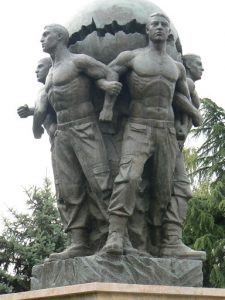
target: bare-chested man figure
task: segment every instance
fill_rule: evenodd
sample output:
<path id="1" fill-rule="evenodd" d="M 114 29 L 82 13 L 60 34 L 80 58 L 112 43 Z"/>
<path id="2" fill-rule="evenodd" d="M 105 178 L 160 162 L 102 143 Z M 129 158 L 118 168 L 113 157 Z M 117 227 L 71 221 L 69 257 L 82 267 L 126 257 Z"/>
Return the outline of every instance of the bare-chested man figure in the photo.
<path id="1" fill-rule="evenodd" d="M 47 95 L 45 91 L 45 87 L 43 86 L 39 91 L 35 102 L 34 107 L 28 107 L 28 105 L 26 105 L 18 107 L 17 111 L 18 115 L 22 118 L 26 118 L 34 115 L 35 109 L 38 110 L 42 104 L 43 103 L 46 107 Z M 56 116 L 55 112 L 51 106 L 49 104 L 46 117 L 43 123 L 45 129 L 49 135 L 51 144 L 53 143 L 55 131 L 56 131 Z M 46 78 L 50 68 L 51 68 L 52 64 L 51 58 L 44 58 L 39 61 L 35 72 L 37 77 L 37 81 L 43 84 L 45 84 Z"/>
<path id="2" fill-rule="evenodd" d="M 47 111 L 46 116 L 43 122 L 43 125 L 47 133 L 48 133 L 51 146 L 51 154 L 52 166 L 55 184 L 57 182 L 56 167 L 55 161 L 54 138 L 55 133 L 57 127 L 56 114 L 54 110 L 50 104 L 48 104 L 47 107 Z M 26 105 L 22 106 L 17 109 L 18 114 L 21 118 L 25 118 L 29 116 L 34 116 L 35 112 L 39 110 L 43 104 L 46 108 L 46 103 L 48 103 L 47 99 L 47 95 L 45 91 L 45 87 L 43 86 L 39 91 L 35 102 L 34 107 L 28 107 L 28 105 Z M 51 68 L 52 64 L 51 58 L 44 58 L 39 61 L 35 72 L 37 77 L 37 81 L 43 84 L 45 84 L 46 78 L 50 68 Z"/>
<path id="3" fill-rule="evenodd" d="M 183 135 L 178 135 L 178 141 L 180 148 L 177 152 L 176 164 L 173 183 L 172 197 L 163 221 L 163 238 L 161 248 L 161 256 L 166 257 L 172 257 L 192 259 L 206 259 L 206 253 L 203 251 L 195 251 L 183 244 L 182 239 L 182 226 L 185 220 L 187 212 L 188 201 L 192 196 L 189 179 L 186 171 L 184 159 L 182 151 L 183 145 L 192 125 L 191 120 L 186 119 L 187 123 L 182 125 L 182 129 L 184 130 Z M 203 69 L 201 58 L 197 55 L 191 54 L 183 55 L 183 61 L 187 75 L 187 81 L 192 103 L 198 110 L 201 103 L 195 88 L 195 81 L 200 80 L 202 75 Z M 176 125 L 179 126 L 179 118 Z"/>
<path id="4" fill-rule="evenodd" d="M 161 225 L 163 216 L 170 200 L 172 181 L 175 164 L 177 145 L 176 134 L 174 126 L 174 115 L 172 106 L 172 102 L 188 113 L 197 125 L 200 121 L 200 116 L 197 110 L 191 104 L 188 100 L 189 94 L 186 81 L 185 70 L 182 64 L 174 61 L 166 52 L 166 41 L 170 32 L 170 23 L 167 17 L 161 14 L 154 14 L 150 18 L 146 28 L 149 39 L 149 43 L 148 47 L 131 51 L 122 52 L 109 66 L 114 70 L 120 74 L 128 72 L 128 86 L 131 94 L 130 117 L 125 129 L 123 141 L 119 173 L 115 180 L 113 191 L 109 207 L 109 234 L 106 244 L 103 249 L 103 252 L 116 254 L 124 254 L 124 238 L 126 234 L 128 217 L 132 216 L 136 201 L 138 201 L 139 193 L 139 186 L 142 179 L 143 170 L 146 162 L 151 158 L 151 169 L 154 175 L 154 182 L 150 183 L 154 187 L 150 202 L 150 221 L 154 226 Z M 101 120 L 109 121 L 111 117 L 110 109 L 112 108 L 107 101 L 100 116 Z M 182 94 L 184 98 L 174 97 L 175 92 Z"/>
<path id="5" fill-rule="evenodd" d="M 99 226 L 107 225 L 107 208 L 111 186 L 110 185 L 110 175 L 105 147 L 103 141 L 96 119 L 93 105 L 91 101 L 91 85 L 90 78 L 97 80 L 101 79 L 114 80 L 115 76 L 114 72 L 103 64 L 88 56 L 79 54 L 72 54 L 67 47 L 69 36 L 68 31 L 62 26 L 57 24 L 53 24 L 45 27 L 41 40 L 43 51 L 50 54 L 52 61 L 52 66 L 47 77 L 45 87 L 49 100 L 57 114 L 57 130 L 55 140 L 55 148 L 57 161 L 58 189 L 59 193 L 58 197 L 64 207 L 64 212 L 60 211 L 67 224 L 65 231 L 71 234 L 72 242 L 70 246 L 64 251 L 60 253 L 54 253 L 50 255 L 49 260 L 65 259 L 77 256 L 84 256 L 90 254 L 87 235 L 88 210 L 87 199 L 87 190 L 90 190 L 91 198 L 95 205 L 95 217 Z M 45 114 L 39 114 L 35 120 L 34 133 L 36 137 L 41 136 L 41 125 Z M 120 88 L 120 84 L 115 81 L 115 85 Z"/>

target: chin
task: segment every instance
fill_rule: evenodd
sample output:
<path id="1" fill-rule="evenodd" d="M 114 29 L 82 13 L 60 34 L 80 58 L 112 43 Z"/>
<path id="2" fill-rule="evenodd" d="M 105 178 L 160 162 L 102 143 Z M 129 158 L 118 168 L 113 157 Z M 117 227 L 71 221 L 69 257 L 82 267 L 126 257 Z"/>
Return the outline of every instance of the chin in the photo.
<path id="1" fill-rule="evenodd" d="M 48 48 L 43 47 L 43 49 L 42 47 L 43 52 L 48 53 Z"/>

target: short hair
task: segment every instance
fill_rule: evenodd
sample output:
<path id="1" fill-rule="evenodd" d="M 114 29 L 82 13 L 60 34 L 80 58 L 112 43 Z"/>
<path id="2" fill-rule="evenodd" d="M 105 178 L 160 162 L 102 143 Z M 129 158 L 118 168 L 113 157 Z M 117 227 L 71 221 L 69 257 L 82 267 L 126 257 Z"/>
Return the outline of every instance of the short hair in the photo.
<path id="1" fill-rule="evenodd" d="M 160 17 L 164 17 L 162 18 L 166 19 L 170 26 L 170 19 L 163 13 L 157 12 L 159 13 L 154 13 L 151 15 L 150 16 L 148 19 L 147 24 L 146 22 L 146 26 L 147 28 L 150 24 L 151 20 L 151 18 L 159 16 Z"/>
<path id="2" fill-rule="evenodd" d="M 48 28 L 52 30 L 57 33 L 62 35 L 62 40 L 66 46 L 67 44 L 68 46 L 69 38 L 69 33 L 67 29 L 63 26 L 59 24 L 56 24 L 52 23 L 54 24 L 47 25 L 43 28 L 45 29 L 49 29 Z"/>
<path id="3" fill-rule="evenodd" d="M 51 67 L 52 65 L 52 61 L 50 57 L 46 57 L 41 59 L 37 62 L 40 62 L 47 66 Z"/>
<path id="4" fill-rule="evenodd" d="M 199 58 L 201 59 L 201 57 L 199 55 L 193 54 L 186 54 L 182 56 L 183 63 L 185 67 L 185 68 L 189 68 L 188 63 L 193 62 L 191 61 L 195 58 Z"/>

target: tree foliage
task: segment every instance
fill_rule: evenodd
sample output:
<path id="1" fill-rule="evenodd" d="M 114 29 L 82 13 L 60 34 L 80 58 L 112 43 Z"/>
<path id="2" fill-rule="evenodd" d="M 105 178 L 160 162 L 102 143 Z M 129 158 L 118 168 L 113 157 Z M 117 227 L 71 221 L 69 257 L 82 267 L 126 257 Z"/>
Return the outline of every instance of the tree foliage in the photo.
<path id="1" fill-rule="evenodd" d="M 224 259 L 225 239 L 225 173 L 224 175 L 225 163 L 224 157 L 225 151 L 225 112 L 222 108 L 217 106 L 211 99 L 203 99 L 202 104 L 203 122 L 202 126 L 194 130 L 194 136 L 201 136 L 204 140 L 198 150 L 194 149 L 190 149 L 185 152 L 188 163 L 187 166 L 192 175 L 192 180 L 196 183 L 198 179 L 199 184 L 194 184 L 194 197 L 190 200 L 186 223 L 184 227 L 183 238 L 185 243 L 191 246 L 195 249 L 207 251 L 207 259 L 203 267 L 204 277 L 204 286 L 211 287 L 221 287 L 225 288 L 225 263 Z"/>
<path id="2" fill-rule="evenodd" d="M 200 179 L 204 179 L 211 178 L 213 184 L 214 183 L 221 181 L 224 175 L 225 167 L 225 110 L 217 105 L 211 100 L 206 98 L 202 100 L 201 110 L 203 118 L 203 125 L 193 130 L 194 136 L 196 137 L 203 136 L 204 141 L 200 147 L 197 152 L 198 157 L 197 162 L 198 166 L 196 174 L 199 174 Z"/>
<path id="3" fill-rule="evenodd" d="M 15 209 L 10 209 L 11 219 L 4 219 L 4 229 L 2 234 L 0 237 L 0 293 L 19 292 L 29 290 L 32 267 L 37 264 L 42 263 L 45 258 L 49 256 L 50 253 L 57 251 L 61 251 L 65 245 L 65 238 L 62 227 L 57 208 L 55 206 L 55 199 L 52 194 L 51 189 L 51 185 L 48 179 L 44 179 L 43 187 L 39 188 L 33 187 L 25 191 L 27 198 L 27 212 L 23 213 L 18 213 Z"/>

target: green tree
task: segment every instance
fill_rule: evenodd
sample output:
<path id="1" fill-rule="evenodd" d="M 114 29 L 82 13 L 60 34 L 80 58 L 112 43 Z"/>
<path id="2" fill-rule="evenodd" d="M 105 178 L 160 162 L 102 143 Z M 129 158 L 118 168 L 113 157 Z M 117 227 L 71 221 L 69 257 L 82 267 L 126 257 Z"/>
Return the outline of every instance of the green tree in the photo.
<path id="1" fill-rule="evenodd" d="M 201 179 L 205 179 L 210 178 L 212 183 L 216 183 L 223 180 L 225 168 L 225 110 L 222 108 L 216 105 L 217 104 L 210 99 L 206 98 L 202 100 L 201 109 L 202 114 L 203 118 L 203 125 L 193 130 L 194 136 L 197 137 L 201 136 L 204 140 L 201 146 L 197 152 L 198 157 L 197 160 L 197 168 L 196 173 Z"/>
<path id="2" fill-rule="evenodd" d="M 218 106 L 211 99 L 202 99 L 202 105 L 203 125 L 194 130 L 194 135 L 202 138 L 203 142 L 199 149 L 191 149 L 184 151 L 188 162 L 187 166 L 192 175 L 192 179 L 194 182 L 194 196 L 190 201 L 185 227 L 184 225 L 183 238 L 185 243 L 191 246 L 195 249 L 207 251 L 207 259 L 203 266 L 204 278 L 204 286 L 211 287 L 225 287 L 225 264 L 224 260 L 225 234 L 225 174 L 224 176 L 225 162 L 224 158 L 225 150 L 225 113 L 224 109 Z"/>
<path id="3" fill-rule="evenodd" d="M 42 263 L 45 258 L 49 256 L 49 253 L 61 251 L 65 245 L 65 237 L 57 209 L 55 205 L 56 201 L 52 194 L 50 181 L 46 178 L 44 181 L 43 187 L 39 188 L 33 187 L 25 191 L 27 198 L 27 212 L 23 213 L 19 213 L 13 209 L 10 209 L 11 219 L 4 219 L 4 228 L 1 236 L 0 237 L 0 293 L 19 292 L 29 290 L 32 267 L 37 264 Z"/>

